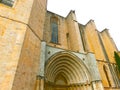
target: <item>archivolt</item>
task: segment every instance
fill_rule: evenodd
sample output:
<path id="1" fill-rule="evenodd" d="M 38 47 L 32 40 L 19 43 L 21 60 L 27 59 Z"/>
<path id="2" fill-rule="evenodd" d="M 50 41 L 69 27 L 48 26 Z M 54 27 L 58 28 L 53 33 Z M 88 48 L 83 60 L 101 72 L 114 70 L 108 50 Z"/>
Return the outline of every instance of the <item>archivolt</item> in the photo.
<path id="1" fill-rule="evenodd" d="M 91 81 L 90 78 L 90 74 L 88 69 L 85 65 L 82 60 L 75 55 L 69 52 L 60 52 L 55 54 L 50 58 L 49 59 L 47 63 L 46 61 L 45 76 L 46 81 L 54 83 L 55 81 L 55 80 L 59 74 L 62 74 L 65 78 L 66 79 L 68 84 L 86 83 L 87 81 L 87 83 Z"/>

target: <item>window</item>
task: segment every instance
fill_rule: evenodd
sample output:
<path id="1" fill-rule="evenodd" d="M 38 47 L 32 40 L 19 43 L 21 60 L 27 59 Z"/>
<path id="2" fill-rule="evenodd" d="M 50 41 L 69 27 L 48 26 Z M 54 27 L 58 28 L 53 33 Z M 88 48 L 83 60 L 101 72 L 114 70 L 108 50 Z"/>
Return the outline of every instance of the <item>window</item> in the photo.
<path id="1" fill-rule="evenodd" d="M 14 0 L 0 0 L 0 3 L 2 3 L 11 7 L 13 6 L 14 2 Z"/>
<path id="2" fill-rule="evenodd" d="M 103 69 L 107 79 L 109 86 L 111 87 L 110 79 L 109 78 L 108 73 L 108 69 L 106 65 L 103 65 Z"/>
<path id="3" fill-rule="evenodd" d="M 58 22 L 57 17 L 56 19 L 55 17 L 51 19 L 51 42 L 54 43 L 58 43 L 58 25 L 57 20 Z"/>

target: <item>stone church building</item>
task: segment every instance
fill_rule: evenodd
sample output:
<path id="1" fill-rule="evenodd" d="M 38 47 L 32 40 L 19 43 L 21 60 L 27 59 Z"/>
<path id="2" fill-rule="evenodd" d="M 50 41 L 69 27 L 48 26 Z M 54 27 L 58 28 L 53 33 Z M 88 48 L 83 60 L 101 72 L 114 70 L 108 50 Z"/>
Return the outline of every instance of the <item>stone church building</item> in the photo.
<path id="1" fill-rule="evenodd" d="M 76 18 L 75 11 L 70 11 L 68 15 L 64 17 L 49 11 L 47 11 L 47 0 L 0 0 L 0 90 L 120 90 L 120 77 L 116 63 L 114 57 L 114 51 L 118 52 L 117 48 L 107 29 L 105 29 L 101 32 L 98 31 L 94 22 L 94 20 L 90 20 L 86 25 L 83 25 L 78 22 Z"/>

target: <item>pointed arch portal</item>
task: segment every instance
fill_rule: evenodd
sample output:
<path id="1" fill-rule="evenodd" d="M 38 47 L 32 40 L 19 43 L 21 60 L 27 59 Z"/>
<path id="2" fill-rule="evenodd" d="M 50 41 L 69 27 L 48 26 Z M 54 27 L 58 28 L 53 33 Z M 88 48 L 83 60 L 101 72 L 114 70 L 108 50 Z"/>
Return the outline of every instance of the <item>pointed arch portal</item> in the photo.
<path id="1" fill-rule="evenodd" d="M 46 61 L 45 76 L 45 90 L 78 90 L 76 89 L 80 90 L 84 90 L 83 88 L 87 87 L 88 90 L 91 90 L 88 88 L 91 88 L 90 84 L 91 80 L 89 71 L 83 62 L 83 61 L 78 58 L 78 57 L 71 53 L 67 52 L 60 52 L 58 53 L 53 55 L 48 61 L 47 63 Z"/>

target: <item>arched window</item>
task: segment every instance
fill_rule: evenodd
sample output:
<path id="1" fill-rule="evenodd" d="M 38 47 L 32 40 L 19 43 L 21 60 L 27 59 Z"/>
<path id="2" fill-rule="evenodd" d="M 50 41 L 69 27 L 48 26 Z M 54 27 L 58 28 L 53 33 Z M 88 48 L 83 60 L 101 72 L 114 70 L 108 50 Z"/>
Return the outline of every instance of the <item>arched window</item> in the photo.
<path id="1" fill-rule="evenodd" d="M 54 43 L 58 43 L 58 19 L 56 17 L 52 17 L 51 20 L 51 42 Z"/>
<path id="2" fill-rule="evenodd" d="M 109 86 L 111 87 L 110 79 L 109 78 L 108 73 L 108 69 L 106 65 L 103 65 L 103 69 L 107 79 Z"/>

